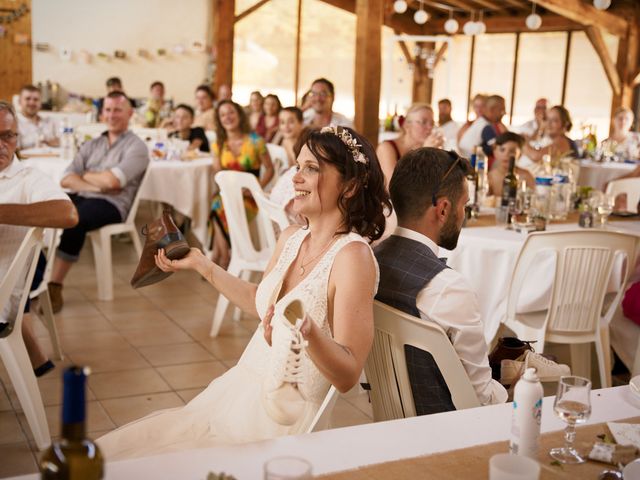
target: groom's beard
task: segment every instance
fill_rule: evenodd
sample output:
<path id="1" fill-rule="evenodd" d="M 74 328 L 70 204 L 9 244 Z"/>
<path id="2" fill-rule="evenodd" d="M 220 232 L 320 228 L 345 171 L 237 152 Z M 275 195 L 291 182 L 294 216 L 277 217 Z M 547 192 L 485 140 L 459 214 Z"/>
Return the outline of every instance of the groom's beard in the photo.
<path id="1" fill-rule="evenodd" d="M 439 246 L 448 250 L 454 250 L 457 245 L 459 236 L 461 231 L 458 227 L 458 217 L 457 212 L 452 211 L 447 220 L 440 233 L 440 238 L 438 244 Z"/>

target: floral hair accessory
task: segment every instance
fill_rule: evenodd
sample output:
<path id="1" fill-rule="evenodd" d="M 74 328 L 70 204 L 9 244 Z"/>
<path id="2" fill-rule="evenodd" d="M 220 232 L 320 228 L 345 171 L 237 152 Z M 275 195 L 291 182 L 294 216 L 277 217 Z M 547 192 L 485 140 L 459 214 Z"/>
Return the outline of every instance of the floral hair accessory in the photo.
<path id="1" fill-rule="evenodd" d="M 337 136 L 348 148 L 353 156 L 354 161 L 368 165 L 368 159 L 359 148 L 363 145 L 358 144 L 357 140 L 352 136 L 350 132 L 342 127 L 334 125 L 330 125 L 321 129 L 321 133 L 331 133 Z"/>

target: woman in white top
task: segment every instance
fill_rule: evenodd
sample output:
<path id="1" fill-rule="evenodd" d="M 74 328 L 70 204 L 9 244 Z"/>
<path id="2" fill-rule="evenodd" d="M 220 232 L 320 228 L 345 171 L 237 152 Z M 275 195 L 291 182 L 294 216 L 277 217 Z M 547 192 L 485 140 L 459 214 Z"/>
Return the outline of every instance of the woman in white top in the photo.
<path id="1" fill-rule="evenodd" d="M 625 107 L 620 107 L 615 110 L 613 118 L 613 132 L 609 138 L 605 139 L 602 143 L 602 148 L 614 155 L 621 157 L 622 160 L 637 160 L 640 156 L 640 133 L 630 131 L 634 119 L 634 115 L 632 111 Z"/>
<path id="2" fill-rule="evenodd" d="M 367 242 L 380 237 L 385 225 L 384 209 L 389 207 L 382 172 L 371 144 L 349 128 L 326 127 L 310 134 L 297 159 L 298 173 L 293 177 L 296 193 L 294 211 L 308 220 L 308 227 L 290 227 L 282 233 L 262 281 L 257 285 L 235 278 L 194 248 L 183 260 L 168 260 L 163 251 L 159 251 L 155 262 L 164 271 L 195 270 L 243 311 L 263 320 L 236 366 L 212 382 L 207 388 L 184 407 L 157 412 L 103 436 L 98 442 L 106 458 L 113 459 L 146 455 L 176 450 L 255 441 L 306 431 L 332 383 L 340 392 L 346 392 L 358 382 L 373 341 L 373 302 L 378 280 L 377 265 Z"/>

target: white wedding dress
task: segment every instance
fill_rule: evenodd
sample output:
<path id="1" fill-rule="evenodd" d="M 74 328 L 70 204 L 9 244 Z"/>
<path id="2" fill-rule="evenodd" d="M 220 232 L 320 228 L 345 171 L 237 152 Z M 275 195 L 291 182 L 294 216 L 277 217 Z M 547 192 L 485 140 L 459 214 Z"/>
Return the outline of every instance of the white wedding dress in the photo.
<path id="1" fill-rule="evenodd" d="M 273 421 L 264 408 L 262 402 L 262 384 L 268 367 L 271 348 L 265 341 L 261 325 L 256 331 L 235 367 L 213 380 L 205 390 L 183 407 L 158 411 L 121 427 L 103 436 L 97 442 L 107 460 L 136 457 L 192 448 L 204 448 L 218 445 L 244 443 L 305 432 L 313 419 L 329 389 L 330 385 L 305 352 L 302 358 L 304 381 L 299 387 L 307 401 L 303 415 L 294 425 L 284 426 Z M 304 280 L 276 302 L 276 313 L 295 298 L 302 300 L 307 313 L 326 334 L 331 336 L 327 313 L 328 299 L 328 282 L 334 259 L 342 247 L 353 241 L 366 242 L 359 234 L 351 233 L 340 237 L 321 259 Z M 259 284 L 256 295 L 256 306 L 259 316 L 263 318 L 267 309 L 278 298 L 284 277 L 299 251 L 301 245 L 309 231 L 301 228 L 288 239 L 274 268 Z"/>

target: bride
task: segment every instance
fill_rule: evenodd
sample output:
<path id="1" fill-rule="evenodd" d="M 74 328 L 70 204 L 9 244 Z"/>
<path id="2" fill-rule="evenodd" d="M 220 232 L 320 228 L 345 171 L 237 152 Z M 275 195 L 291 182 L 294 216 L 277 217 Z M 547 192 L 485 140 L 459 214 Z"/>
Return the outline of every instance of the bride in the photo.
<path id="1" fill-rule="evenodd" d="M 373 302 L 378 280 L 377 264 L 368 243 L 379 238 L 385 227 L 384 211 L 390 209 L 382 172 L 374 150 L 369 142 L 351 129 L 331 126 L 312 132 L 300 142 L 302 146 L 297 159 L 297 172 L 293 178 L 295 191 L 294 212 L 308 219 L 308 227 L 290 227 L 281 234 L 273 256 L 258 286 L 230 275 L 195 248 L 182 260 L 169 260 L 160 249 L 155 262 L 163 271 L 195 270 L 243 311 L 262 320 L 237 365 L 211 383 L 204 391 L 183 407 L 155 412 L 105 435 L 97 441 L 106 458 L 110 460 L 154 454 L 181 449 L 249 442 L 305 432 L 332 384 L 341 392 L 346 392 L 357 383 L 372 344 L 373 334 Z"/>

